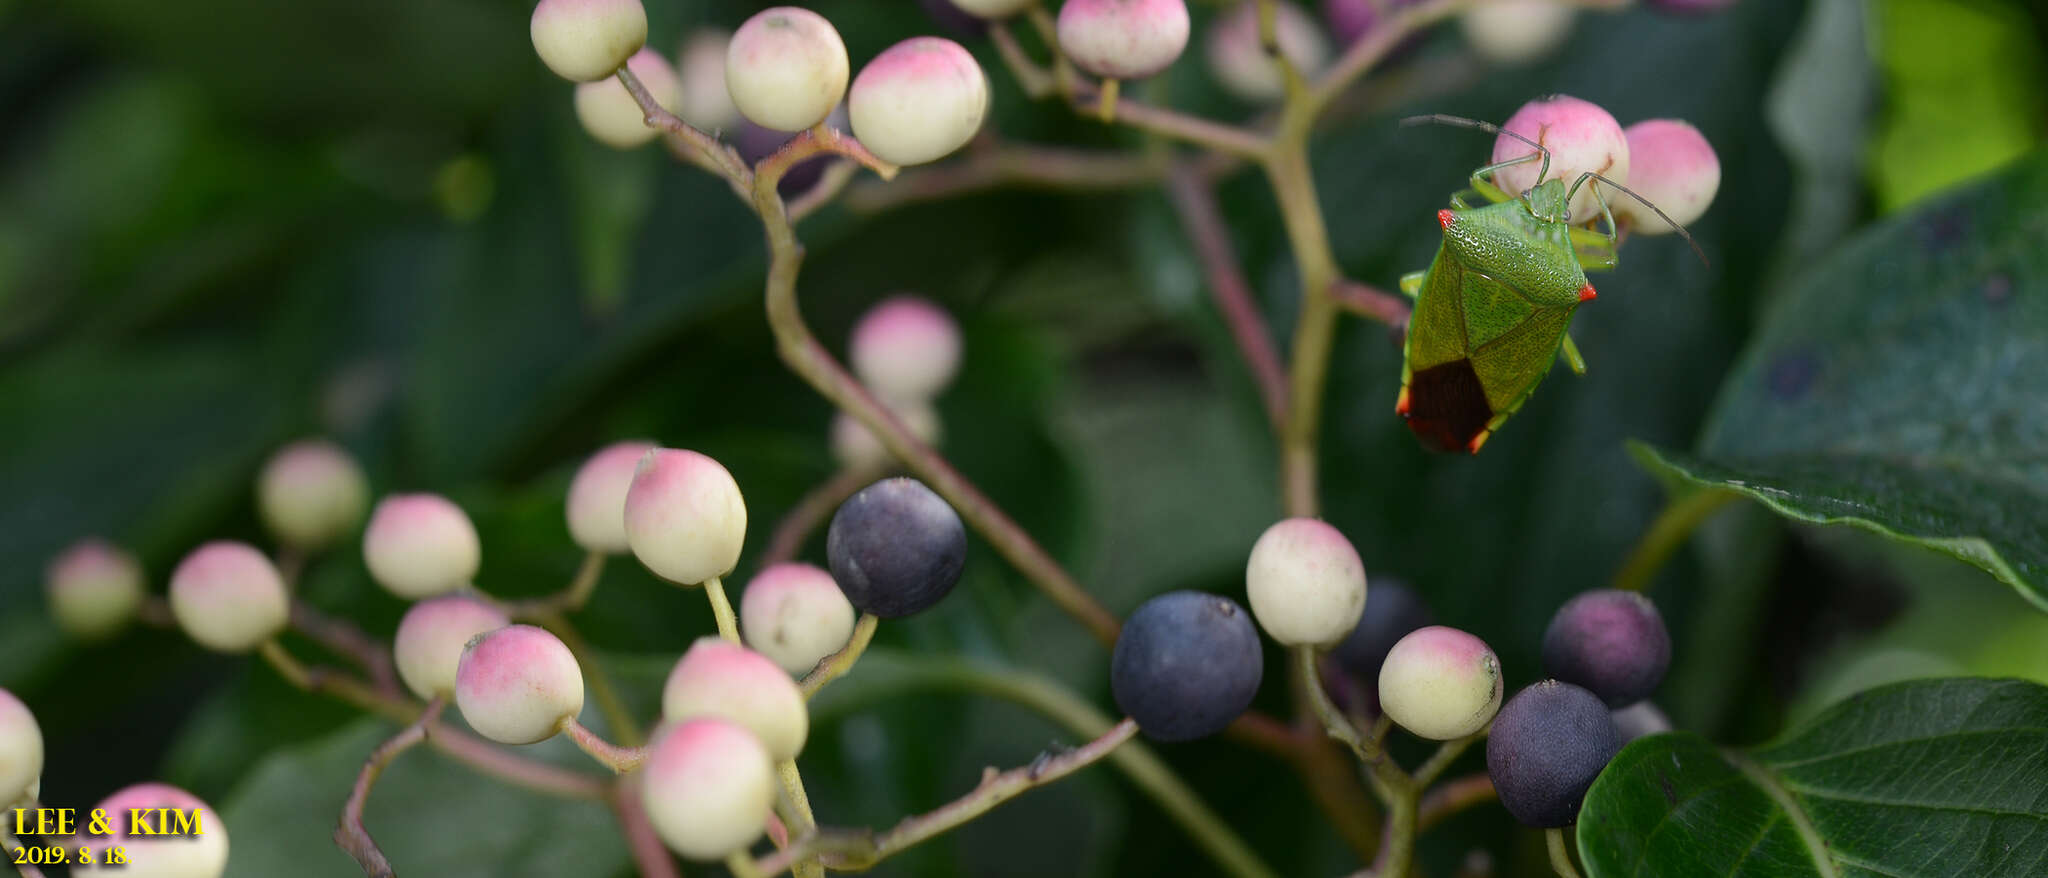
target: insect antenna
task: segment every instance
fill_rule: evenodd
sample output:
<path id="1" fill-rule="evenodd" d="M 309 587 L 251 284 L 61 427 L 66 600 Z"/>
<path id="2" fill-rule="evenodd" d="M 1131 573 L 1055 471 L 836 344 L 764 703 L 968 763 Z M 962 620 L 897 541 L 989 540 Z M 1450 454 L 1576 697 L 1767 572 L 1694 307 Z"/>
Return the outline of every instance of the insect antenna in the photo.
<path id="1" fill-rule="evenodd" d="M 1684 238 L 1704 265 L 1712 265 L 1707 256 L 1688 231 L 1674 221 L 1652 202 L 1624 186 L 1596 172 L 1585 172 L 1571 188 L 1572 195 L 1588 178 L 1596 179 L 1629 196 L 1651 210 L 1677 233 Z"/>
<path id="2" fill-rule="evenodd" d="M 1480 130 L 1499 135 L 1509 136 L 1530 146 L 1542 157 L 1537 180 L 1540 181 L 1547 177 L 1551 156 L 1550 151 L 1540 143 L 1521 134 L 1484 121 L 1447 114 L 1426 114 L 1402 118 L 1399 123 L 1403 128 L 1431 124 Z"/>

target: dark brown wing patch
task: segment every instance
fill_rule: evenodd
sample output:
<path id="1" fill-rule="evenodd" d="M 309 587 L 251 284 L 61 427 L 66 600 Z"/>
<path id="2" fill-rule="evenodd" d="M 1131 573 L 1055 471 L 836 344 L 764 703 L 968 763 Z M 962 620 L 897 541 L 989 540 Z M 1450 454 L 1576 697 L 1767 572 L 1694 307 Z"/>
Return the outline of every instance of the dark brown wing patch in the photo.
<path id="1" fill-rule="evenodd" d="M 1408 388 L 1408 409 L 1404 416 L 1410 429 L 1427 445 L 1439 451 L 1466 452 L 1472 439 L 1481 434 L 1494 414 L 1480 380 L 1469 359 L 1460 359 L 1413 372 Z"/>

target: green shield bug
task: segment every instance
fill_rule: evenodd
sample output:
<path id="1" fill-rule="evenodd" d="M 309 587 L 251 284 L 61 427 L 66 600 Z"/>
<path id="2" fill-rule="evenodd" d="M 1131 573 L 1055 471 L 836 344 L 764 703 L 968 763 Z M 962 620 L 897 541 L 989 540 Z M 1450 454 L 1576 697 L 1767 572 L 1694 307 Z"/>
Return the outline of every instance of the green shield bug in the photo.
<path id="1" fill-rule="evenodd" d="M 1550 151 L 1531 139 L 1486 122 L 1435 114 L 1405 119 L 1403 125 L 1433 123 L 1475 128 L 1515 138 L 1536 150 L 1532 154 L 1476 169 L 1470 177 L 1471 187 L 1451 196 L 1452 207 L 1437 212 L 1444 238 L 1428 269 L 1402 277 L 1401 289 L 1415 301 L 1406 337 L 1401 389 L 1395 410 L 1422 441 L 1434 450 L 1478 452 L 1490 436 L 1527 400 L 1562 350 L 1571 369 L 1583 375 L 1585 365 L 1567 331 L 1577 308 L 1597 295 L 1585 272 L 1610 270 L 1616 266 L 1616 226 L 1600 187 L 1593 190 L 1602 210 L 1582 227 L 1569 222 L 1569 206 L 1579 187 L 1595 179 L 1640 201 L 1692 243 L 1693 239 L 1646 199 L 1597 173 L 1587 172 L 1570 184 L 1548 177 Z M 1491 178 L 1500 169 L 1534 159 L 1541 162 L 1537 185 L 1517 195 L 1503 191 Z M 1484 196 L 1490 203 L 1475 207 L 1465 201 L 1468 194 Z M 1606 232 L 1596 229 L 1604 218 Z"/>

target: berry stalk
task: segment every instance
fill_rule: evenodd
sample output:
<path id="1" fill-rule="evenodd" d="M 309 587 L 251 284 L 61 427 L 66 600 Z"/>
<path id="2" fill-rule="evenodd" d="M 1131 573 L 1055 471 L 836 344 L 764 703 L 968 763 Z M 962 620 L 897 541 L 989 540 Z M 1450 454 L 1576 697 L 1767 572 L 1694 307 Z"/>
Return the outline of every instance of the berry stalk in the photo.
<path id="1" fill-rule="evenodd" d="M 445 696 L 438 696 L 429 702 L 419 718 L 379 745 L 366 760 L 353 786 L 333 835 L 335 843 L 356 861 L 370 878 L 393 878 L 395 871 L 364 825 L 363 814 L 371 789 L 386 768 L 399 756 L 426 740 L 428 725 L 437 720 L 447 703 Z"/>
<path id="2" fill-rule="evenodd" d="M 612 743 L 580 723 L 572 716 L 561 719 L 560 729 L 580 749 L 595 760 L 618 774 L 625 774 L 636 770 L 646 760 L 647 752 L 645 747 L 630 747 Z"/>
<path id="3" fill-rule="evenodd" d="M 848 672 L 871 641 L 879 622 L 879 617 L 865 612 L 857 620 L 852 636 L 844 648 L 820 660 L 816 667 L 801 680 L 801 690 L 807 699 L 815 695 L 826 685 Z"/>

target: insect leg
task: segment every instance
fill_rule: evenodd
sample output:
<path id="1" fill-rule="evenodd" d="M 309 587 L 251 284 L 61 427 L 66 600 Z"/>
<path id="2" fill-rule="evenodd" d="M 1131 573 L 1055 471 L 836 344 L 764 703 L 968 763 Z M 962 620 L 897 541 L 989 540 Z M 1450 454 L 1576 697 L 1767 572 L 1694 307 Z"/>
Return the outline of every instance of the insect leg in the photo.
<path id="1" fill-rule="evenodd" d="M 1569 231 L 1569 236 L 1584 271 L 1592 272 L 1614 270 L 1618 264 L 1618 253 L 1614 237 L 1591 230 L 1573 227 Z"/>
<path id="2" fill-rule="evenodd" d="M 1567 364 L 1576 375 L 1583 376 L 1586 372 L 1586 365 L 1582 356 L 1568 332 L 1562 338 L 1562 351 L 1566 359 Z"/>
<path id="3" fill-rule="evenodd" d="M 1547 168 L 1547 155 L 1539 153 L 1527 155 L 1482 167 L 1474 171 L 1470 177 L 1471 189 L 1481 195 L 1496 203 L 1512 200 L 1518 196 L 1507 192 L 1494 183 L 1491 178 L 1498 170 L 1539 159 L 1545 159 Z"/>
<path id="4" fill-rule="evenodd" d="M 1418 298 L 1423 283 L 1427 275 L 1427 271 L 1417 271 L 1403 275 L 1399 280 L 1399 289 L 1411 299 Z"/>

